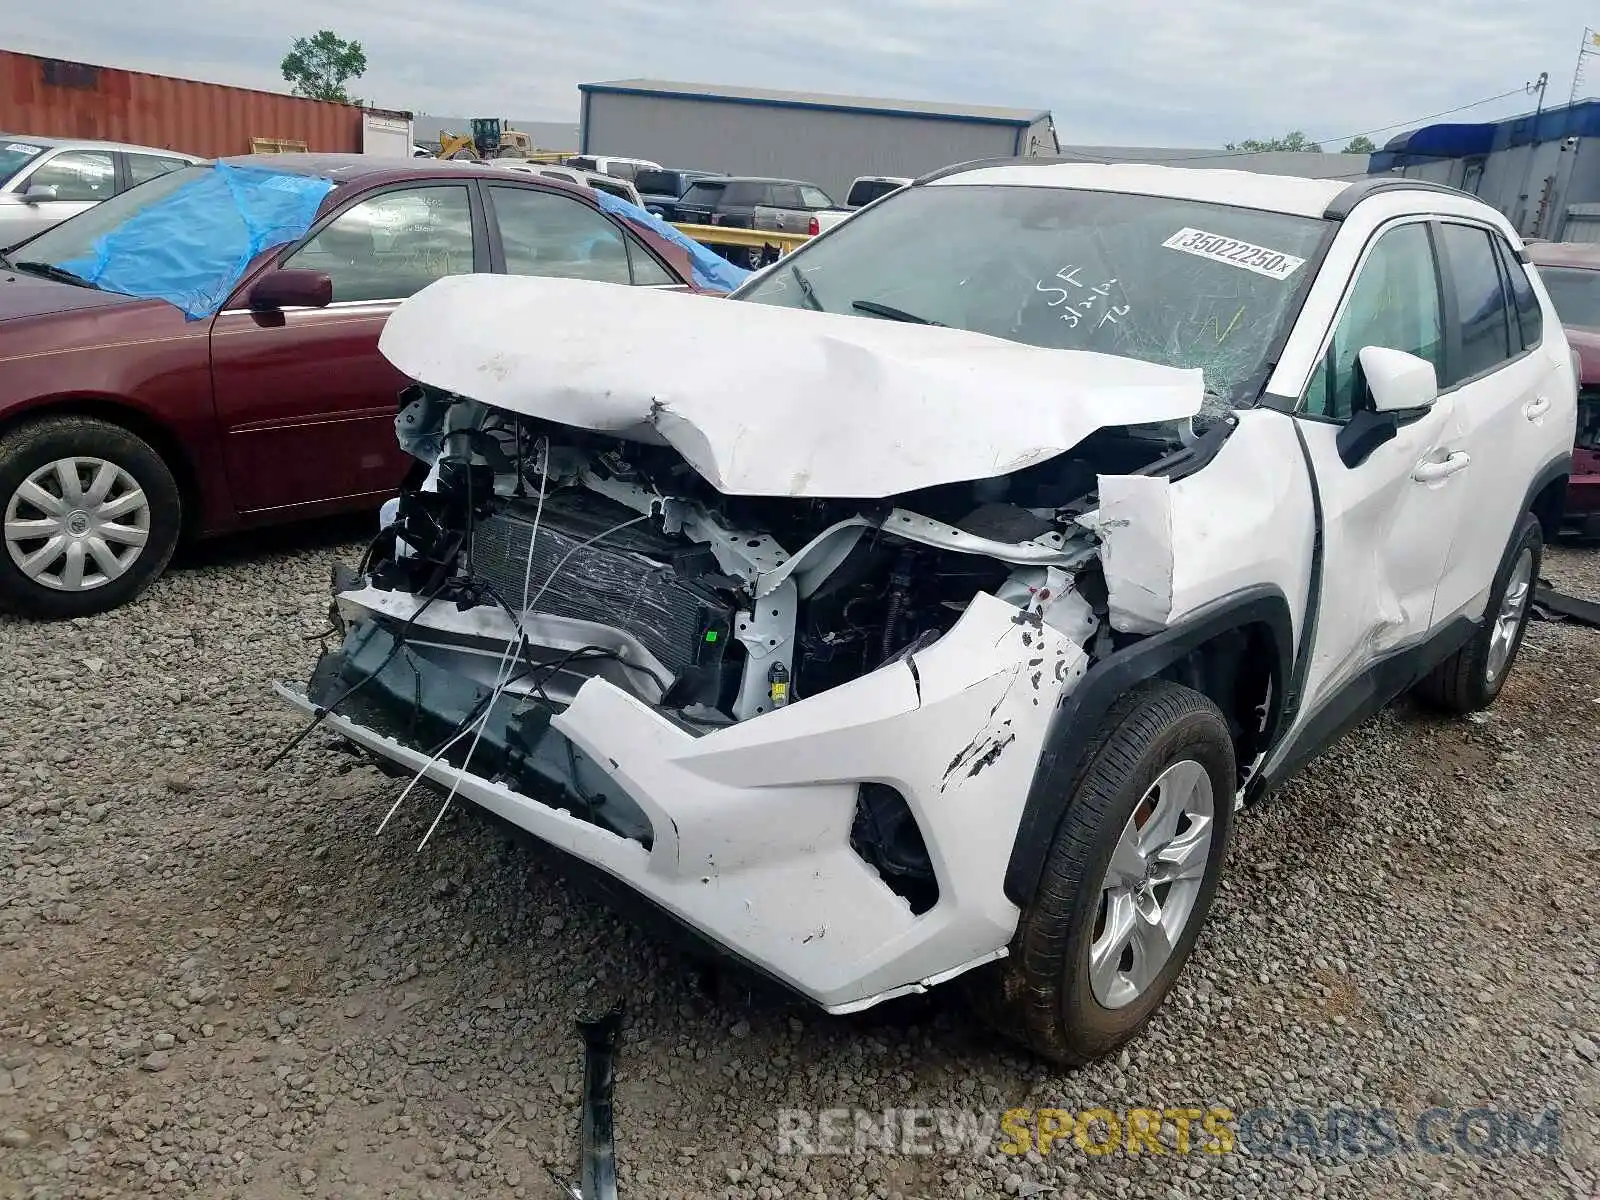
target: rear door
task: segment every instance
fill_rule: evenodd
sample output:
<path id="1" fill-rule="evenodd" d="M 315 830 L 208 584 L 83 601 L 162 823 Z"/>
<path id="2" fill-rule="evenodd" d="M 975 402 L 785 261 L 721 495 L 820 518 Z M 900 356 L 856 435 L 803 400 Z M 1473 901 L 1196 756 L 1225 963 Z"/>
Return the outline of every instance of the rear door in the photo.
<path id="1" fill-rule="evenodd" d="M 1469 504 L 1440 589 L 1434 619 L 1435 625 L 1461 613 L 1478 618 L 1527 498 L 1527 488 L 1551 455 L 1545 428 L 1556 420 L 1554 398 L 1560 385 L 1559 370 L 1541 350 L 1542 322 L 1537 320 L 1537 302 L 1525 322 L 1517 311 L 1517 291 L 1533 296 L 1521 263 L 1515 263 L 1520 282 L 1507 271 L 1510 247 L 1493 227 L 1448 217 L 1439 226 L 1447 332 L 1447 368 L 1440 388 L 1453 396 L 1460 445 L 1470 462 L 1463 474 Z"/>
<path id="2" fill-rule="evenodd" d="M 398 185 L 356 197 L 315 227 L 310 237 L 279 259 L 278 266 L 323 271 L 333 280 L 333 302 L 327 308 L 250 312 L 242 288 L 212 324 L 212 361 L 217 413 L 224 432 L 229 479 L 237 507 L 245 514 L 324 505 L 340 507 L 378 501 L 398 487 L 411 461 L 398 447 L 393 427 L 398 393 L 408 382 L 376 349 L 383 324 L 399 302 L 439 277 L 488 269 L 489 255 L 481 202 L 473 182 L 449 180 Z"/>
<path id="3" fill-rule="evenodd" d="M 1418 355 L 1443 372 L 1445 361 L 1445 316 L 1428 219 L 1409 217 L 1383 226 L 1366 246 L 1318 365 L 1307 385 L 1297 417 L 1312 460 L 1323 509 L 1323 595 L 1301 713 L 1308 716 L 1382 657 L 1426 640 L 1431 628 L 1434 603 L 1469 496 L 1453 394 L 1445 393 L 1430 408 L 1401 417 L 1394 437 L 1351 463 L 1341 453 L 1340 442 L 1369 401 L 1358 355 L 1365 346 L 1382 346 Z"/>

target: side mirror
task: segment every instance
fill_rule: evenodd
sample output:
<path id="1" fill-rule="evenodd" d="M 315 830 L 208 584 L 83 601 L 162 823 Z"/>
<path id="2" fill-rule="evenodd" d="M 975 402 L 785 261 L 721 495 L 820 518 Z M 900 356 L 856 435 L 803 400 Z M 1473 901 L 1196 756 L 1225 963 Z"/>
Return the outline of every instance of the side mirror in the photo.
<path id="1" fill-rule="evenodd" d="M 1433 364 L 1413 354 L 1379 346 L 1366 346 L 1359 353 L 1359 360 L 1373 403 L 1373 410 L 1379 413 L 1391 413 L 1424 409 L 1431 406 L 1438 397 L 1437 373 Z"/>
<path id="2" fill-rule="evenodd" d="M 289 268 L 270 272 L 253 285 L 248 295 L 249 307 L 255 310 L 273 310 L 287 308 L 324 308 L 332 302 L 332 280 L 327 274 L 311 270 Z"/>
<path id="3" fill-rule="evenodd" d="M 23 198 L 24 202 L 31 205 L 35 205 L 43 201 L 51 201 L 56 199 L 59 191 L 55 185 L 35 184 L 30 186 L 24 191 Z"/>

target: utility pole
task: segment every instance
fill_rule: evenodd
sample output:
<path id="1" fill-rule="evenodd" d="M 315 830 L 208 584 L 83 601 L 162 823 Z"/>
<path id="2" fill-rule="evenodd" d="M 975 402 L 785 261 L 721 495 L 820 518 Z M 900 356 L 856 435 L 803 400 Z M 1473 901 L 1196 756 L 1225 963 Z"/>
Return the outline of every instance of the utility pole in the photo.
<path id="1" fill-rule="evenodd" d="M 1591 28 L 1586 27 L 1579 49 L 1574 71 L 1571 91 L 1569 97 L 1569 104 L 1575 104 L 1579 97 L 1579 91 L 1583 80 L 1584 70 L 1587 58 L 1600 52 L 1600 33 Z"/>
<path id="2" fill-rule="evenodd" d="M 1543 103 L 1548 82 L 1548 72 L 1541 72 L 1538 78 L 1525 86 L 1525 91 L 1530 94 L 1537 93 L 1538 98 L 1530 132 L 1529 144 L 1524 175 L 1516 221 L 1519 233 L 1532 232 L 1523 227 L 1527 211 L 1526 205 L 1530 198 L 1532 177 L 1539 141 L 1539 126 Z"/>

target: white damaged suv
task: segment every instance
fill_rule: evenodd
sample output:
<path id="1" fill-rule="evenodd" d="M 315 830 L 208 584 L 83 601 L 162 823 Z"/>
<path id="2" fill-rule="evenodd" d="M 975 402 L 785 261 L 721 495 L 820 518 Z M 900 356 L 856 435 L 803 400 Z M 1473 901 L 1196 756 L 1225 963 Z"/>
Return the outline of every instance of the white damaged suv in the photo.
<path id="1" fill-rule="evenodd" d="M 715 944 L 837 1014 L 965 975 L 995 1025 L 1050 1059 L 1077 1063 L 1109 1052 L 1141 1029 L 1181 971 L 1212 901 L 1236 810 L 1405 690 L 1458 714 L 1491 704 L 1516 660 L 1546 532 L 1557 522 L 1574 437 L 1576 373 L 1560 324 L 1509 223 L 1471 196 L 1402 178 L 1345 184 L 1230 172 L 1026 161 L 953 167 L 883 199 L 721 300 L 572 280 L 475 275 L 440 280 L 401 305 L 386 325 L 381 352 L 412 379 L 396 427 L 423 474 L 334 602 L 344 639 L 286 699 L 395 770 L 479 805 L 622 881 Z"/>

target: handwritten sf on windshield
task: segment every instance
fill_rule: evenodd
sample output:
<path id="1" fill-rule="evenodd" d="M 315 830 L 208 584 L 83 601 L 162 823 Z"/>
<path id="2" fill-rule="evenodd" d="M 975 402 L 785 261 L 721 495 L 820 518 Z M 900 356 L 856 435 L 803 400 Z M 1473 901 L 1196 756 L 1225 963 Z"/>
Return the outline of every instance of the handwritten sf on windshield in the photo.
<path id="1" fill-rule="evenodd" d="M 1094 287 L 1089 287 L 1079 277 L 1081 268 L 1070 264 L 1057 271 L 1053 278 L 1075 289 L 1054 285 L 1045 280 L 1036 281 L 1036 292 L 1047 295 L 1054 294 L 1056 298 L 1046 301 L 1046 307 L 1062 309 L 1060 318 L 1074 329 L 1100 305 L 1104 303 L 1099 319 L 1093 327 L 1097 329 L 1107 323 L 1116 324 L 1120 318 L 1127 315 L 1131 306 L 1110 304 L 1108 297 L 1117 280 L 1113 277 Z"/>

